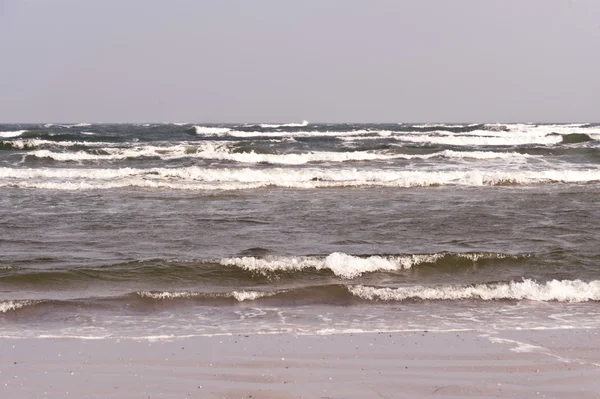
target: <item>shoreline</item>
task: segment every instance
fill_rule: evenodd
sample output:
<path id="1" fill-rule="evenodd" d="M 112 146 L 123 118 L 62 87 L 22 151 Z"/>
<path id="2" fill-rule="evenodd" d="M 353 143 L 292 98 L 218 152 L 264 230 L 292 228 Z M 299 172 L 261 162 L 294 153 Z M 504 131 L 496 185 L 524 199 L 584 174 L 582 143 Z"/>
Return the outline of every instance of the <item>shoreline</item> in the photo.
<path id="1" fill-rule="evenodd" d="M 437 332 L 351 333 L 324 335 L 267 334 L 225 335 L 150 341 L 141 339 L 6 338 L 0 339 L 0 395 L 12 398 L 109 398 L 355 398 L 378 397 L 383 398 L 440 396 L 453 398 L 468 397 L 501 397 L 596 398 L 600 393 L 600 329 L 557 329 L 550 330 L 460 331 Z"/>

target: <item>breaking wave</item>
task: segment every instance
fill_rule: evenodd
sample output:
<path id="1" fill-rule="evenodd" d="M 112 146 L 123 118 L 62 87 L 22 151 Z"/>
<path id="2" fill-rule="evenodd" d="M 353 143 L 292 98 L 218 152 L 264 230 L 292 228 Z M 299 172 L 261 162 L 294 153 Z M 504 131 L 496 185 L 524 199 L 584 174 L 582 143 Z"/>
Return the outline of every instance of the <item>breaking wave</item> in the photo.
<path id="1" fill-rule="evenodd" d="M 22 139 L 18 140 L 5 141 L 2 143 L 9 145 L 14 149 L 32 149 L 42 147 L 90 147 L 113 146 L 117 145 L 116 143 L 102 142 L 74 141 L 56 141 L 41 139 Z"/>
<path id="2" fill-rule="evenodd" d="M 192 127 L 195 129 L 196 134 L 201 135 L 218 135 L 227 133 L 231 131 L 231 129 L 230 128 L 218 127 L 196 126 Z"/>
<path id="3" fill-rule="evenodd" d="M 363 299 L 387 301 L 400 301 L 413 299 L 430 300 L 465 300 L 469 299 L 492 300 L 523 300 L 544 301 L 577 302 L 596 301 L 600 300 L 600 280 L 585 282 L 578 280 L 552 280 L 545 283 L 538 283 L 534 280 L 526 279 L 519 282 L 513 281 L 506 283 L 436 286 L 417 286 L 394 288 L 381 288 L 358 285 L 349 287 L 350 292 L 354 295 Z"/>
<path id="4" fill-rule="evenodd" d="M 277 292 L 266 292 L 254 291 L 238 290 L 225 293 L 204 293 L 184 291 L 176 291 L 172 292 L 166 291 L 161 292 L 147 291 L 142 291 L 137 293 L 140 297 L 158 300 L 185 299 L 199 298 L 206 299 L 223 299 L 232 298 L 239 302 L 256 300 L 263 297 L 275 295 Z"/>
<path id="5" fill-rule="evenodd" d="M 415 143 L 421 143 L 442 145 L 463 146 L 512 146 L 534 144 L 548 145 L 561 143 L 563 138 L 559 135 L 552 135 L 536 136 L 530 137 L 517 135 L 502 137 L 504 136 L 476 135 L 433 135 L 401 135 L 393 136 L 393 138 L 399 141 Z"/>
<path id="6" fill-rule="evenodd" d="M 220 260 L 221 265 L 238 267 L 250 271 L 265 274 L 281 271 L 301 271 L 306 269 L 323 270 L 328 270 L 339 277 L 350 279 L 358 277 L 365 273 L 381 271 L 396 271 L 410 268 L 422 264 L 433 264 L 443 261 L 453 261 L 468 260 L 474 262 L 493 259 L 519 259 L 523 256 L 495 253 L 445 253 L 400 255 L 390 256 L 377 256 L 360 257 L 337 252 L 324 257 L 280 257 L 276 256 L 263 258 L 249 257 L 226 258 Z"/>
<path id="7" fill-rule="evenodd" d="M 136 187 L 190 190 L 232 190 L 258 188 L 272 186 L 290 188 L 368 187 L 372 186 L 389 187 L 420 187 L 453 185 L 458 186 L 485 186 L 554 183 L 584 183 L 600 181 L 600 169 L 576 170 L 539 170 L 525 171 L 461 170 L 439 171 L 387 170 L 383 169 L 367 170 L 351 168 L 272 168 L 268 169 L 232 168 L 204 168 L 192 166 L 179 168 L 152 168 L 146 169 L 130 168 L 104 169 L 54 168 L 0 168 L 0 187 L 42 188 L 64 190 L 102 189 L 124 187 Z"/>
<path id="8" fill-rule="evenodd" d="M 0 132 L 0 137 L 3 138 L 9 138 L 21 136 L 24 133 L 28 131 L 26 130 L 20 130 L 16 131 L 8 131 Z"/>
<path id="9" fill-rule="evenodd" d="M 40 301 L 22 300 L 11 300 L 7 301 L 0 301 L 0 313 L 5 313 L 23 308 L 27 306 L 33 305 L 39 302 Z"/>
<path id="10" fill-rule="evenodd" d="M 304 127 L 309 125 L 309 122 L 306 120 L 304 120 L 300 123 L 295 123 L 275 124 L 268 124 L 266 123 L 258 125 L 263 128 L 271 128 L 292 127 Z"/>
<path id="11" fill-rule="evenodd" d="M 194 158 L 212 160 L 219 160 L 255 164 L 259 163 L 289 165 L 300 165 L 309 163 L 328 162 L 373 161 L 377 160 L 450 158 L 457 159 L 521 159 L 535 157 L 531 155 L 514 152 L 474 151 L 461 151 L 445 150 L 428 154 L 407 154 L 387 152 L 363 151 L 339 152 L 316 152 L 280 154 L 249 152 L 237 152 L 223 143 L 204 143 L 199 145 L 151 146 L 137 146 L 129 148 L 120 148 L 114 147 L 96 148 L 93 153 L 85 151 L 67 152 L 59 152 L 43 149 L 29 152 L 25 155 L 40 158 L 48 158 L 57 161 L 71 161 L 75 162 L 84 161 L 122 160 L 148 157 L 166 160 L 182 158 Z M 11 144 L 22 147 L 48 143 L 28 142 Z M 60 143 L 64 146 L 70 145 L 85 146 L 85 142 Z M 92 145 L 97 147 L 97 143 L 88 143 Z"/>

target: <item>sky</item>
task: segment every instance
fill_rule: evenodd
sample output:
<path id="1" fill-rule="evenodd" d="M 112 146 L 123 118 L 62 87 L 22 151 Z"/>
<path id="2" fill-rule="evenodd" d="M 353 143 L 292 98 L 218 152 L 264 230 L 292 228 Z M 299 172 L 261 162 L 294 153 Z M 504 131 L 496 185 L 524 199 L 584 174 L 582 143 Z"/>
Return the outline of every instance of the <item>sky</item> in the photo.
<path id="1" fill-rule="evenodd" d="M 0 0 L 0 123 L 23 122 L 286 122 L 308 120 L 312 122 L 600 122 L 600 0 L 587 0 L 225 0 Z"/>

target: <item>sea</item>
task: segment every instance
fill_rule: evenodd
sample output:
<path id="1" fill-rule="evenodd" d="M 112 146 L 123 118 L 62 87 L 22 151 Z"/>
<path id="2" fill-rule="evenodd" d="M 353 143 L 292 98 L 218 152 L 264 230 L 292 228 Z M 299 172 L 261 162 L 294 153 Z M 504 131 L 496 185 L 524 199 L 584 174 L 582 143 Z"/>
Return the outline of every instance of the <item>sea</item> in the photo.
<path id="1" fill-rule="evenodd" d="M 171 123 L 149 124 L 0 124 L 0 338 L 163 339 L 226 334 L 320 334 L 413 331 L 495 331 L 529 329 L 584 329 L 600 327 L 600 124 L 336 124 L 301 123 L 225 124 Z"/>

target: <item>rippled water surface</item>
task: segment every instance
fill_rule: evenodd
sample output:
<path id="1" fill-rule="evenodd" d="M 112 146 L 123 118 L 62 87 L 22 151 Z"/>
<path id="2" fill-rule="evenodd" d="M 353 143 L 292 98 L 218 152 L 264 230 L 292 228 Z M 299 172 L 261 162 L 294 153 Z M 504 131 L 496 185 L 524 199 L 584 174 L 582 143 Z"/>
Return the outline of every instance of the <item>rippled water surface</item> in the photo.
<path id="1" fill-rule="evenodd" d="M 298 123 L 294 124 L 230 125 L 161 124 L 157 125 L 0 125 L 0 335 L 9 336 L 141 337 L 233 333 L 375 331 L 430 329 L 597 328 L 600 296 L 600 227 L 600 125 L 347 125 Z"/>

